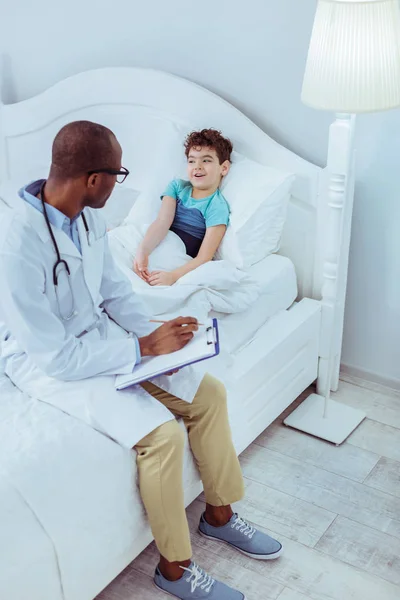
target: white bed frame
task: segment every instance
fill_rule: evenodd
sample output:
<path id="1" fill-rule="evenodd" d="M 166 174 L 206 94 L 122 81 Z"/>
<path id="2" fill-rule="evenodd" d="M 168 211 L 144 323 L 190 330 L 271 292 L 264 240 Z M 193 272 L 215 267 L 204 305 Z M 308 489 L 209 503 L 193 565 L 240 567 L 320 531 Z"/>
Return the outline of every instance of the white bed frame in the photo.
<path id="1" fill-rule="evenodd" d="M 353 193 L 352 171 L 341 173 L 346 185 L 340 189 L 341 228 L 339 233 L 330 216 L 338 208 L 330 205 L 326 191 L 326 171 L 304 160 L 274 141 L 239 111 L 221 98 L 191 82 L 163 72 L 134 68 L 112 68 L 85 72 L 63 81 L 36 97 L 13 105 L 0 104 L 0 181 L 17 180 L 22 183 L 42 175 L 49 165 L 51 143 L 60 126 L 82 117 L 104 123 L 104 115 L 122 113 L 127 120 L 130 113 L 148 107 L 182 126 L 196 128 L 215 127 L 231 138 L 237 151 L 259 162 L 293 172 L 297 175 L 291 200 L 280 252 L 292 260 L 297 272 L 299 294 L 297 304 L 268 321 L 235 359 L 232 407 L 246 414 L 247 422 L 242 418 L 240 430 L 233 431 L 236 447 L 239 453 L 256 438 L 315 379 L 320 389 L 325 389 L 328 381 L 327 363 L 331 351 L 335 366 L 331 386 L 336 389 L 339 369 Z M 139 553 L 151 539 L 148 531 L 137 539 L 134 552 Z M 197 496 L 201 488 L 198 483 L 185 492 L 187 504 Z M 324 261 L 326 239 L 335 262 Z M 323 288 L 330 292 L 326 298 L 321 297 Z M 334 346 L 327 343 L 333 336 Z M 133 171 L 135 165 L 125 165 Z M 119 137 L 118 126 L 114 133 Z"/>
<path id="2" fill-rule="evenodd" d="M 297 176 L 280 251 L 292 260 L 296 268 L 300 299 L 307 297 L 322 300 L 323 314 L 318 374 L 318 387 L 325 389 L 329 352 L 333 353 L 332 389 L 337 389 L 340 360 L 354 185 L 353 170 L 342 174 L 346 182 L 342 212 L 342 235 L 338 237 L 336 230 L 330 228 L 331 215 L 326 190 L 326 171 L 299 157 L 273 140 L 238 110 L 217 95 L 187 80 L 159 71 L 136 68 L 108 68 L 85 72 L 62 81 L 38 96 L 13 105 L 5 105 L 0 101 L 0 182 L 10 179 L 26 180 L 47 169 L 50 161 L 49 152 L 54 135 L 63 124 L 87 114 L 93 120 L 102 121 L 105 109 L 112 113 L 150 107 L 171 118 L 183 126 L 201 127 L 212 126 L 219 128 L 232 139 L 236 150 L 260 162 L 294 172 Z M 322 294 L 323 284 L 331 281 L 332 267 L 337 269 L 336 298 L 323 299 Z M 324 264 L 324 243 L 333 236 L 337 264 Z M 334 342 L 332 349 L 325 346 L 326 329 L 335 321 Z"/>

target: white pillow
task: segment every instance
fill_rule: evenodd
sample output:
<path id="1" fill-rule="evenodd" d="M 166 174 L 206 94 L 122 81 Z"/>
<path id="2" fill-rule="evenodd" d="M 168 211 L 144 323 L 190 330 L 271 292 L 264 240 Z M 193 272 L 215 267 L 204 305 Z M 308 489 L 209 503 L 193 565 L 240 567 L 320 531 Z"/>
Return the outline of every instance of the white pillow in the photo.
<path id="1" fill-rule="evenodd" d="M 124 184 L 120 185 L 117 183 L 110 197 L 107 201 L 104 207 L 99 210 L 105 220 L 108 229 L 112 229 L 123 223 L 136 201 L 139 195 L 139 191 L 128 187 L 124 187 Z"/>
<path id="2" fill-rule="evenodd" d="M 152 191 L 146 191 L 139 194 L 132 208 L 124 221 L 125 224 L 133 223 L 138 227 L 151 224 L 156 218 L 161 207 L 161 200 L 160 198 L 162 191 L 158 193 L 155 189 Z"/>
<path id="3" fill-rule="evenodd" d="M 295 177 L 295 175 L 270 167 L 262 165 L 234 152 L 232 156 L 232 163 L 231 168 L 221 185 L 221 191 L 230 206 L 231 211 L 230 224 L 216 256 L 217 259 L 231 260 L 238 268 L 246 268 L 260 261 L 270 254 L 278 251 L 286 216 L 287 207 Z"/>
<path id="4" fill-rule="evenodd" d="M 185 137 L 183 131 L 179 125 L 166 122 L 164 124 L 164 137 L 162 141 L 158 140 L 157 144 L 153 144 L 152 151 L 150 155 L 149 173 L 146 178 L 142 177 L 141 191 L 134 205 L 129 214 L 125 219 L 125 223 L 134 223 L 139 226 L 145 224 L 150 224 L 155 220 L 161 207 L 161 196 L 167 186 L 172 180 L 180 177 L 179 173 L 183 170 L 186 175 L 186 163 L 183 144 Z"/>

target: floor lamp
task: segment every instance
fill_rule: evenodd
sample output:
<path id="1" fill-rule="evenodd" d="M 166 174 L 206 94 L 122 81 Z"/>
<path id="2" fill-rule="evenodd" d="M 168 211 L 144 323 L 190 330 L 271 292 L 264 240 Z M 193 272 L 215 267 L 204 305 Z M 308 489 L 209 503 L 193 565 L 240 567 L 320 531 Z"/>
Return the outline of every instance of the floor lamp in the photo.
<path id="1" fill-rule="evenodd" d="M 352 433 L 365 417 L 365 413 L 334 401 L 330 397 L 332 377 L 335 360 L 335 344 L 337 340 L 335 324 L 338 287 L 338 275 L 342 217 L 346 195 L 347 176 L 352 170 L 355 114 L 386 110 L 400 106 L 400 13 L 398 0 L 318 0 L 303 84 L 302 101 L 311 107 L 336 113 L 336 119 L 330 128 L 327 169 L 329 177 L 328 190 L 328 212 L 326 224 L 325 251 L 323 270 L 322 303 L 322 330 L 328 350 L 327 367 L 327 376 L 323 378 L 321 393 L 311 395 L 284 421 L 286 425 L 339 445 Z"/>

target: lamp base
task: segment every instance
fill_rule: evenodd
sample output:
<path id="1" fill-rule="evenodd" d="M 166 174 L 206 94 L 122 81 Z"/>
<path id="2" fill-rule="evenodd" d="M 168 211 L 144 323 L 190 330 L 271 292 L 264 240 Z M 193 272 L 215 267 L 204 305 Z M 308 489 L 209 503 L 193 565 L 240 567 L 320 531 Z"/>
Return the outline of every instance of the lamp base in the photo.
<path id="1" fill-rule="evenodd" d="M 366 417 L 366 414 L 362 411 L 331 400 L 328 401 L 328 406 L 327 417 L 323 417 L 324 413 L 325 398 L 317 394 L 311 394 L 305 401 L 284 420 L 285 425 L 338 445 L 342 444 Z"/>

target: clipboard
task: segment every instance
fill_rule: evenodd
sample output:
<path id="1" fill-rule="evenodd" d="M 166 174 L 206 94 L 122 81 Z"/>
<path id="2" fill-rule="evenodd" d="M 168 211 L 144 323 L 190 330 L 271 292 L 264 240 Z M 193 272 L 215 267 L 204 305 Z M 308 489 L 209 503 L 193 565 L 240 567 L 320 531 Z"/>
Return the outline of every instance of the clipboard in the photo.
<path id="1" fill-rule="evenodd" d="M 125 375 L 118 375 L 115 380 L 115 388 L 119 391 L 161 375 L 164 375 L 174 370 L 183 368 L 214 357 L 220 353 L 220 345 L 218 325 L 217 319 L 210 319 L 194 336 L 192 340 L 182 349 L 172 353 L 165 355 L 143 358 L 141 363 L 135 366 L 133 372 Z"/>

